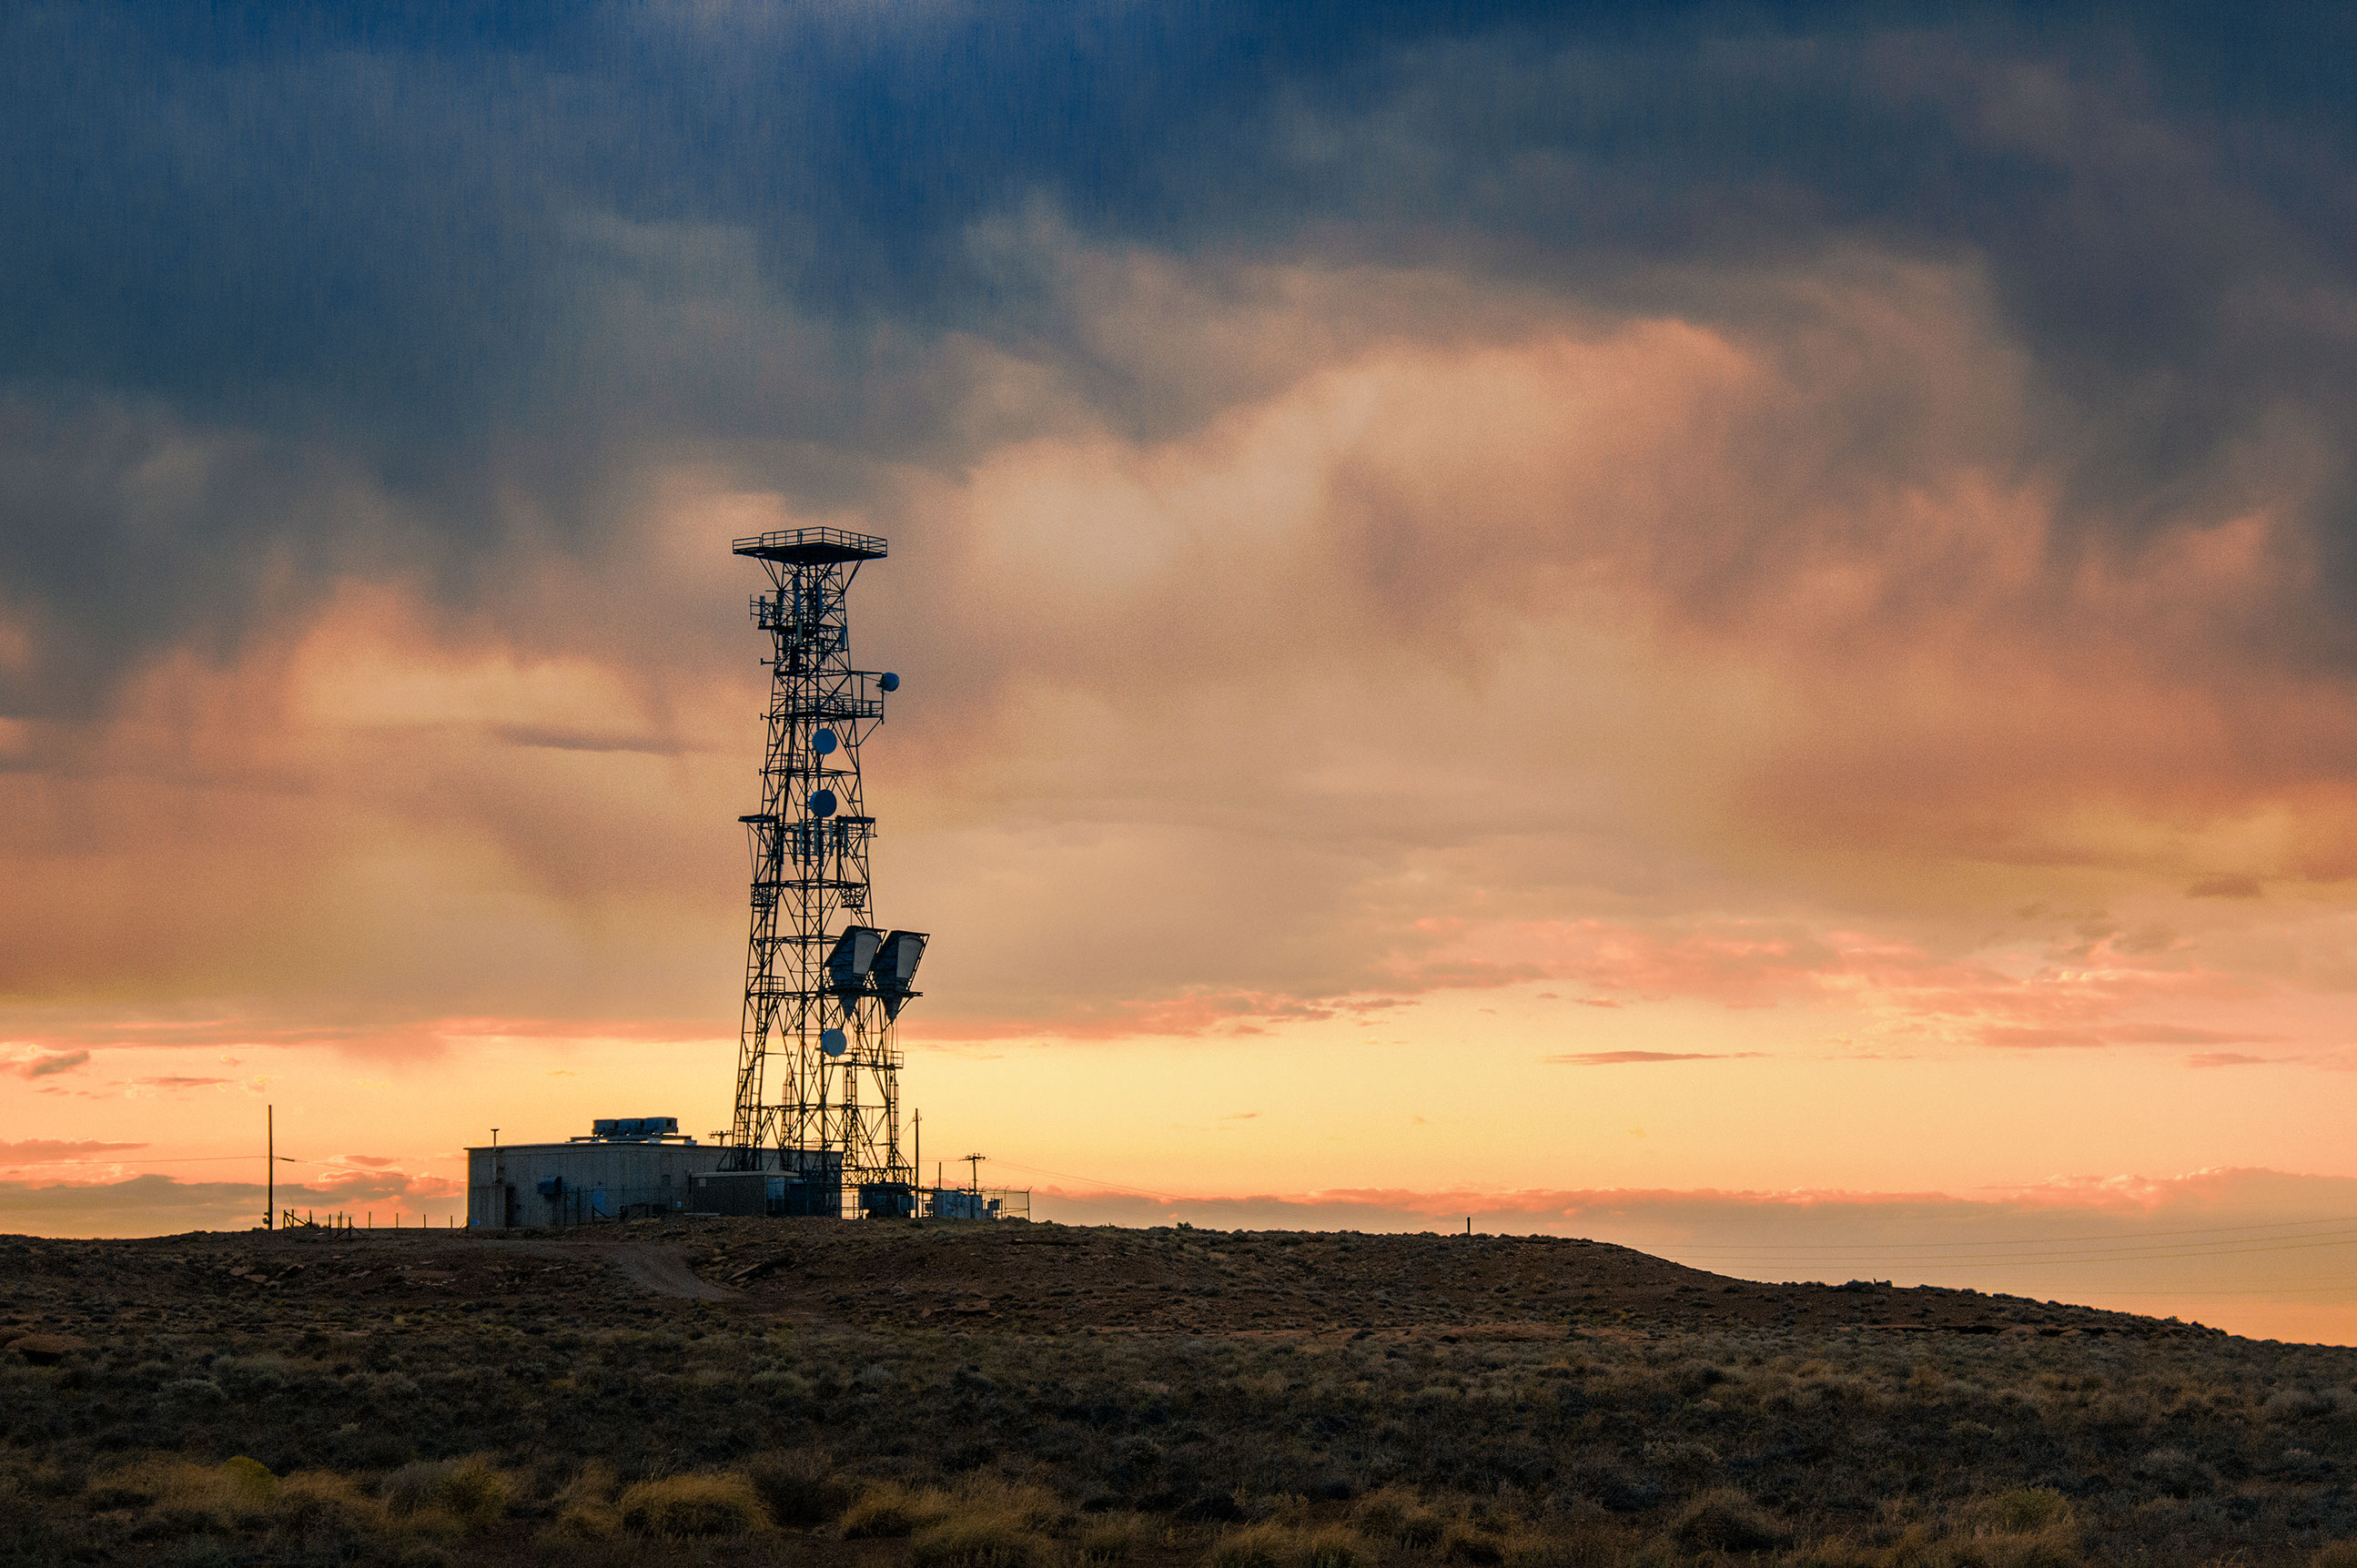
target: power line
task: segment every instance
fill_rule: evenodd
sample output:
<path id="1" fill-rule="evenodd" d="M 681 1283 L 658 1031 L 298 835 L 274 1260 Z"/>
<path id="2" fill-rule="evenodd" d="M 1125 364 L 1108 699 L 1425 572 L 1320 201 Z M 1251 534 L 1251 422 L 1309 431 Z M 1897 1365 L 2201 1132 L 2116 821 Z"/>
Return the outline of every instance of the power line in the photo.
<path id="1" fill-rule="evenodd" d="M 255 1157 L 250 1155 L 161 1157 L 140 1156 L 113 1159 L 47 1160 L 12 1165 L 0 1160 L 0 1168 L 28 1169 L 39 1165 L 96 1166 L 101 1165 L 139 1165 L 200 1163 L 246 1163 Z M 285 1156 L 273 1156 L 277 1163 L 292 1163 L 316 1169 L 337 1171 L 363 1176 L 399 1176 L 406 1173 Z"/>

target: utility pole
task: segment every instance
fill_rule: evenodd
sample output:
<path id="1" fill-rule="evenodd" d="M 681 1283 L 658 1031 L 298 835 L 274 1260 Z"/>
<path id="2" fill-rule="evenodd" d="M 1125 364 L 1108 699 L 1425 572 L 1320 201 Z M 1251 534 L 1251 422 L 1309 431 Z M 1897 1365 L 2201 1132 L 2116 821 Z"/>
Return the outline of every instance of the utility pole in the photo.
<path id="1" fill-rule="evenodd" d="M 266 1230 L 275 1230 L 274 1179 L 274 1104 L 266 1106 L 266 1201 L 264 1219 Z"/>
<path id="2" fill-rule="evenodd" d="M 969 1190 L 979 1193 L 978 1165 L 980 1161 L 987 1156 L 981 1154 L 970 1154 L 964 1157 L 970 1164 L 970 1178 Z"/>

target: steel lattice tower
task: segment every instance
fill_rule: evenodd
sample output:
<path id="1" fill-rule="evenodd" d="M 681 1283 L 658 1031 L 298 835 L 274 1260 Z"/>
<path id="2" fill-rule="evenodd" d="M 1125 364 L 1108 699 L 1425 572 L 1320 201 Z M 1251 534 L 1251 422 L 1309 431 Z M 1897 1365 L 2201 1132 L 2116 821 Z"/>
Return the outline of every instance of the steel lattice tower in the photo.
<path id="1" fill-rule="evenodd" d="M 752 859 L 751 918 L 733 1123 L 726 1137 L 731 1169 L 782 1172 L 797 1190 L 786 1212 L 841 1212 L 849 1186 L 867 1212 L 909 1213 L 915 1171 L 900 1154 L 894 1019 L 906 1000 L 926 939 L 921 933 L 878 930 L 873 924 L 867 851 L 876 825 L 865 810 L 859 749 L 899 678 L 849 667 L 845 596 L 861 563 L 886 557 L 886 540 L 833 528 L 805 528 L 734 541 L 733 553 L 762 562 L 772 589 L 752 599 L 753 619 L 773 640 L 760 811 L 746 816 Z"/>

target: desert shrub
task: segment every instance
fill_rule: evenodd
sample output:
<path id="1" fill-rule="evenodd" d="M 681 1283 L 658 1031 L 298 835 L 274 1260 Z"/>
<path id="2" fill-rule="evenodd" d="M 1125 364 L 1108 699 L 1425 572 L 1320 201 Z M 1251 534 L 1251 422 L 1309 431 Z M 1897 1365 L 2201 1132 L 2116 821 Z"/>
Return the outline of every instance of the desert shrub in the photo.
<path id="1" fill-rule="evenodd" d="M 751 1483 L 739 1473 L 676 1475 L 638 1483 L 622 1493 L 618 1510 L 622 1527 L 634 1534 L 668 1538 L 680 1538 L 747 1535 L 770 1527 L 769 1516 Z"/>
<path id="2" fill-rule="evenodd" d="M 237 1455 L 222 1463 L 221 1469 L 225 1484 L 241 1495 L 257 1503 L 266 1502 L 277 1487 L 277 1477 L 262 1463 L 245 1455 Z"/>
<path id="3" fill-rule="evenodd" d="M 1136 1512 L 1104 1515 L 1091 1521 L 1082 1531 L 1075 1544 L 1076 1556 L 1083 1568 L 1106 1568 L 1123 1562 L 1149 1541 L 1152 1530 L 1147 1520 Z"/>
<path id="4" fill-rule="evenodd" d="M 299 1526 L 317 1520 L 343 1520 L 371 1525 L 382 1524 L 384 1510 L 382 1503 L 366 1496 L 350 1477 L 327 1471 L 307 1471 L 289 1476 L 274 1485 L 268 1512 L 274 1522 Z"/>
<path id="5" fill-rule="evenodd" d="M 619 1509 L 609 1504 L 592 1502 L 560 1503 L 554 1520 L 541 1531 L 536 1542 L 550 1555 L 560 1556 L 579 1544 L 609 1541 L 620 1533 L 621 1522 Z"/>
<path id="6" fill-rule="evenodd" d="M 802 1528 L 830 1523 L 842 1515 L 850 1500 L 850 1489 L 823 1459 L 809 1453 L 760 1455 L 747 1466 L 745 1473 L 776 1525 Z"/>
<path id="7" fill-rule="evenodd" d="M 912 1531 L 944 1516 L 948 1510 L 946 1499 L 935 1492 L 914 1493 L 896 1483 L 887 1482 L 871 1485 L 863 1490 L 842 1514 L 839 1528 L 845 1539 L 892 1539 L 909 1536 Z"/>
<path id="8" fill-rule="evenodd" d="M 1504 1561 L 1504 1541 L 1496 1532 L 1469 1520 L 1450 1520 L 1444 1528 L 1439 1543 L 1439 1554 L 1445 1561 L 1472 1565 L 1476 1568 L 1493 1568 Z"/>
<path id="9" fill-rule="evenodd" d="M 1446 1531 L 1443 1519 L 1425 1506 L 1414 1489 L 1391 1486 L 1367 1495 L 1351 1509 L 1351 1522 L 1364 1537 L 1380 1541 L 1394 1541 L 1421 1551 L 1439 1544 Z"/>
<path id="10" fill-rule="evenodd" d="M 2285 1388 L 2277 1391 L 2267 1398 L 2261 1408 L 2265 1419 L 2278 1422 L 2302 1420 L 2329 1413 L 2334 1407 L 2333 1402 L 2320 1393 L 2298 1388 Z"/>
<path id="11" fill-rule="evenodd" d="M 98 1509 L 143 1508 L 148 1511 L 145 1523 L 150 1530 L 186 1535 L 231 1530 L 258 1516 L 276 1482 L 264 1466 L 249 1459 L 221 1466 L 208 1466 L 165 1456 L 136 1463 L 95 1479 L 83 1489 L 86 1502 Z"/>
<path id="12" fill-rule="evenodd" d="M 393 1514 L 403 1519 L 438 1514 L 460 1529 L 477 1529 L 495 1521 L 505 1512 L 511 1491 L 508 1480 L 481 1455 L 441 1461 L 416 1461 L 400 1467 L 385 1479 L 383 1499 Z"/>
<path id="13" fill-rule="evenodd" d="M 2215 1485 L 2215 1478 L 2209 1469 L 2181 1449 L 2170 1447 L 2152 1450 L 2142 1456 L 2134 1467 L 2135 1474 L 2175 1496 L 2189 1497 L 2208 1491 Z"/>
<path id="14" fill-rule="evenodd" d="M 1672 1536 L 1681 1544 L 1692 1549 L 1758 1552 L 1788 1544 L 1792 1533 L 1756 1506 L 1748 1497 L 1730 1488 L 1719 1488 L 1697 1496 L 1682 1510 L 1672 1528 Z"/>
<path id="15" fill-rule="evenodd" d="M 94 1477 L 87 1483 L 83 1496 L 84 1505 L 95 1511 L 141 1508 L 154 1503 L 163 1493 L 164 1463 L 151 1462 L 128 1466 Z"/>
<path id="16" fill-rule="evenodd" d="M 1717 1467 L 1720 1462 L 1718 1454 L 1709 1444 L 1688 1439 L 1674 1438 L 1645 1443 L 1641 1449 L 1641 1456 L 1648 1467 L 1691 1480 L 1703 1477 Z"/>
<path id="17" fill-rule="evenodd" d="M 1329 1526 L 1310 1532 L 1300 1541 L 1297 1552 L 1293 1561 L 1296 1568 L 1357 1568 L 1363 1556 L 1363 1544 L 1355 1532 L 1343 1526 Z"/>
<path id="18" fill-rule="evenodd" d="M 1411 1516 L 1423 1510 L 1415 1492 L 1401 1487 L 1387 1487 L 1362 1496 L 1350 1511 L 1352 1523 L 1365 1536 L 1379 1541 L 1393 1541 L 1402 1538 Z"/>
<path id="19" fill-rule="evenodd" d="M 389 1521 L 382 1503 L 363 1494 L 351 1478 L 330 1472 L 298 1472 L 276 1483 L 266 1512 L 272 1537 L 281 1560 L 328 1562 L 348 1561 L 363 1554 L 367 1543 L 386 1534 Z"/>

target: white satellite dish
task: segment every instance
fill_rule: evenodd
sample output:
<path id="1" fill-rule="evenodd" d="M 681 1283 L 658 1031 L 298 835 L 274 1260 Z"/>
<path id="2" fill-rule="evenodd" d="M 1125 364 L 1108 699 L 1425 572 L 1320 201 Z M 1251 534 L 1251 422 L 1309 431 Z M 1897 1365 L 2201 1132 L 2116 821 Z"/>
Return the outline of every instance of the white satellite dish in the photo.
<path id="1" fill-rule="evenodd" d="M 823 1031 L 820 1037 L 821 1049 L 829 1057 L 841 1057 L 847 1047 L 847 1036 L 843 1029 L 830 1027 Z"/>

